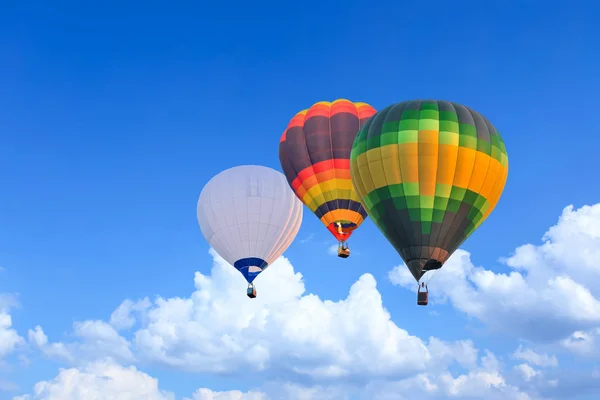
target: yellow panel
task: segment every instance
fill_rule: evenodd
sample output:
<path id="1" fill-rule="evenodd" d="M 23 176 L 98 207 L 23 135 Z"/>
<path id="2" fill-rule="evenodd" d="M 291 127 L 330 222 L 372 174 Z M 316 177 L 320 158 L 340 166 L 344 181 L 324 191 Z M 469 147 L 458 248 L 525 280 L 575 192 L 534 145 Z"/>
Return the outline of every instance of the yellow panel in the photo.
<path id="1" fill-rule="evenodd" d="M 398 168 L 399 163 L 398 158 L 398 144 L 385 145 L 387 146 L 380 147 L 382 163 L 386 181 L 388 185 L 398 184 L 402 182 L 401 174 Z"/>
<path id="2" fill-rule="evenodd" d="M 488 169 L 488 173 L 478 194 L 484 198 L 489 201 L 490 199 L 494 184 L 497 178 L 498 172 L 501 167 L 499 162 L 491 157 Z"/>
<path id="3" fill-rule="evenodd" d="M 454 186 L 466 189 L 472 174 L 473 167 L 475 159 L 476 150 L 468 148 L 463 147 L 459 147 L 458 153 L 457 166 L 454 178 Z"/>
<path id="4" fill-rule="evenodd" d="M 313 199 L 313 202 L 319 206 L 324 203 L 326 202 L 320 187 L 321 186 L 317 185 L 309 189 L 307 192 Z"/>
<path id="5" fill-rule="evenodd" d="M 352 182 L 354 189 L 354 194 L 362 203 L 362 199 L 366 194 L 364 185 L 362 182 L 362 177 L 358 168 L 355 161 L 351 165 L 351 174 L 354 178 Z"/>
<path id="6" fill-rule="evenodd" d="M 371 179 L 373 180 L 374 188 L 376 189 L 381 188 L 387 186 L 386 178 L 381 159 L 371 160 L 370 158 L 369 163 L 369 167 Z"/>
<path id="7" fill-rule="evenodd" d="M 424 130 L 419 132 L 419 141 L 418 145 L 419 157 L 418 173 L 419 177 L 419 194 L 423 196 L 434 196 L 436 185 L 436 177 L 438 161 L 438 131 Z"/>
<path id="8" fill-rule="evenodd" d="M 311 195 L 308 192 L 303 195 L 301 199 L 301 200 L 313 213 L 318 207 L 319 206 L 315 204 L 315 201 Z"/>
<path id="9" fill-rule="evenodd" d="M 332 201 L 336 199 L 335 186 L 335 179 L 331 180 L 325 181 L 319 184 L 321 191 L 326 201 Z"/>
<path id="10" fill-rule="evenodd" d="M 459 146 L 444 144 L 439 144 L 438 149 L 438 159 L 436 179 L 437 184 L 452 185 L 454 181 L 454 177 L 457 163 L 458 153 Z"/>
<path id="11" fill-rule="evenodd" d="M 508 170 L 509 169 L 501 167 L 500 171 L 499 176 L 495 183 L 494 182 L 494 187 L 491 194 L 491 199 L 489 200 L 490 204 L 494 206 L 498 203 L 506 182 Z"/>
<path id="12" fill-rule="evenodd" d="M 493 186 L 488 202 L 490 203 L 490 207 L 484 214 L 484 219 L 488 217 L 493 210 L 497 204 L 504 188 L 506 181 L 507 177 L 508 169 L 501 166 L 498 171 L 498 174 Z"/>
<path id="13" fill-rule="evenodd" d="M 367 159 L 366 156 L 366 152 L 357 157 L 357 161 L 359 172 L 359 176 L 361 177 L 363 185 L 364 185 L 365 193 L 369 193 L 374 190 L 374 184 L 370 177 Z"/>
<path id="14" fill-rule="evenodd" d="M 418 143 L 404 143 L 398 145 L 399 150 L 398 154 L 400 163 L 400 169 L 402 178 L 402 182 L 407 183 L 418 183 L 419 176 L 418 171 Z"/>
<path id="15" fill-rule="evenodd" d="M 479 151 L 476 152 L 475 162 L 472 175 L 467 188 L 475 193 L 479 193 L 486 178 L 487 174 L 489 170 L 489 166 L 491 158 L 489 155 Z"/>

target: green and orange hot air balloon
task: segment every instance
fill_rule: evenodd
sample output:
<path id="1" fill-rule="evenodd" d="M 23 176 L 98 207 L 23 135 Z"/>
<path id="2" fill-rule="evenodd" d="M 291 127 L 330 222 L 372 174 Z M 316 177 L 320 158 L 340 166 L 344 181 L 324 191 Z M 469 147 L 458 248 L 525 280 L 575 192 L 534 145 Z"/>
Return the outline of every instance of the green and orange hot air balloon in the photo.
<path id="1" fill-rule="evenodd" d="M 439 270 L 452 254 L 480 225 L 490 214 L 499 200 L 508 177 L 508 157 L 503 139 L 495 127 L 483 116 L 472 109 L 453 102 L 430 100 L 416 100 L 394 104 L 378 112 L 362 127 L 355 140 L 351 154 L 351 175 L 358 196 L 374 222 L 403 259 L 412 274 L 425 290 L 419 298 L 419 304 L 427 304 L 427 290 L 422 280 L 427 271 Z"/>
<path id="2" fill-rule="evenodd" d="M 297 196 L 321 221 L 340 243 L 338 255 L 343 258 L 350 256 L 346 241 L 367 217 L 367 213 L 361 204 L 354 190 L 350 174 L 350 154 L 354 140 L 359 130 L 377 110 L 365 103 L 351 101 L 343 99 L 339 99 L 332 102 L 319 102 L 296 114 L 289 123 L 280 140 L 279 155 L 281 165 L 288 182 Z"/>

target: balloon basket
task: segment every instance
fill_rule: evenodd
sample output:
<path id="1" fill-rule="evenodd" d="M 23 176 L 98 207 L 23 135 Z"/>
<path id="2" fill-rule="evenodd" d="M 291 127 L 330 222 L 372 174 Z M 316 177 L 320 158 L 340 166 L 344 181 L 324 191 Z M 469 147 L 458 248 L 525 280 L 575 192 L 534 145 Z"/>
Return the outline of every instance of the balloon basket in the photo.
<path id="1" fill-rule="evenodd" d="M 338 257 L 343 258 L 348 258 L 350 255 L 350 250 L 347 248 L 345 249 L 341 247 L 338 250 Z"/>
<path id="2" fill-rule="evenodd" d="M 426 292 L 421 292 L 419 293 L 418 294 L 418 299 L 417 304 L 421 306 L 425 306 L 428 305 L 428 293 Z"/>
<path id="3" fill-rule="evenodd" d="M 428 291 L 425 287 L 423 292 L 422 290 L 421 292 L 421 286 L 419 286 L 419 289 L 417 295 L 417 304 L 421 306 L 425 306 L 428 305 Z"/>
<path id="4" fill-rule="evenodd" d="M 249 285 L 247 291 L 247 296 L 250 298 L 256 298 L 256 290 L 254 286 L 253 285 Z"/>

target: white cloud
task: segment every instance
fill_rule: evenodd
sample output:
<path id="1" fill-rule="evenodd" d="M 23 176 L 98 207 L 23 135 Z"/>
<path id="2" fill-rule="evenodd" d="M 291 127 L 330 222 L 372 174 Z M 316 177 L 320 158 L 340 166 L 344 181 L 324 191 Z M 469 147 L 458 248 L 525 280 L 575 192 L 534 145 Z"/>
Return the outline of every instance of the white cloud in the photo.
<path id="1" fill-rule="evenodd" d="M 539 374 L 540 373 L 529 365 L 524 363 L 518 365 L 514 367 L 522 376 L 525 381 L 530 381 L 531 379 Z"/>
<path id="2" fill-rule="evenodd" d="M 439 396 L 467 396 L 471 393 L 487 393 L 490 398 L 519 398 L 519 390 L 507 383 L 493 354 L 486 352 L 482 358 L 470 340 L 446 342 L 433 336 L 425 341 L 408 333 L 393 322 L 383 304 L 373 275 L 365 274 L 352 286 L 346 299 L 335 302 L 321 299 L 315 295 L 306 293 L 301 274 L 297 273 L 286 258 L 282 257 L 257 279 L 258 298 L 249 300 L 245 294 L 245 281 L 237 271 L 212 252 L 214 260 L 211 276 L 195 273 L 195 290 L 190 297 L 123 302 L 110 317 L 111 324 L 99 320 L 74 323 L 75 341 L 50 343 L 40 326 L 29 331 L 29 341 L 48 355 L 74 363 L 80 369 L 65 370 L 50 383 L 36 386 L 36 395 L 41 396 L 39 388 L 57 386 L 63 376 L 84 377 L 93 385 L 96 380 L 91 373 L 108 364 L 87 363 L 107 353 L 122 363 L 141 362 L 189 371 L 209 373 L 262 373 L 267 381 L 276 374 L 288 381 L 304 382 L 304 385 L 279 383 L 268 384 L 259 392 L 247 392 L 242 399 L 264 396 L 268 398 L 331 399 L 346 398 L 348 393 L 361 393 L 368 398 L 385 398 L 399 388 L 406 388 L 412 395 L 418 393 L 425 398 Z M 214 393 L 202 388 L 192 396 L 238 398 L 242 392 Z M 462 374 L 450 373 L 452 366 L 468 371 Z M 118 334 L 114 327 L 124 330 Z M 121 334 L 132 338 L 127 340 Z"/>
<path id="3" fill-rule="evenodd" d="M 447 371 L 438 373 L 424 372 L 414 376 L 395 381 L 374 381 L 361 387 L 353 387 L 351 383 L 325 386 L 321 385 L 307 386 L 292 383 L 272 382 L 265 384 L 263 390 L 253 390 L 246 392 L 238 390 L 216 391 L 206 388 L 199 389 L 182 400 L 277 400 L 282 398 L 300 400 L 338 400 L 358 397 L 377 400 L 390 399 L 398 400 L 454 398 L 458 399 L 475 398 L 484 398 L 494 400 L 526 400 L 532 398 L 506 382 L 504 377 L 499 372 L 500 366 L 493 354 L 488 352 L 475 362 L 474 368 L 466 374 L 454 376 Z M 36 383 L 31 394 L 13 397 L 13 400 L 102 400 L 106 399 L 133 400 L 175 400 L 175 394 L 160 388 L 158 380 L 132 366 L 125 367 L 116 363 L 110 359 L 102 359 L 75 368 L 61 369 L 56 377 L 50 380 Z"/>
<path id="4" fill-rule="evenodd" d="M 74 325 L 73 335 L 80 340 L 78 341 L 66 344 L 61 342 L 48 343 L 48 338 L 41 327 L 37 326 L 33 329 L 28 331 L 29 342 L 38 348 L 48 357 L 72 363 L 79 363 L 87 361 L 95 360 L 102 357 L 110 357 L 123 362 L 131 362 L 136 360 L 130 349 L 130 342 L 124 338 L 110 325 L 103 321 L 89 321 L 77 322 Z"/>
<path id="5" fill-rule="evenodd" d="M 555 341 L 566 337 L 577 331 L 584 331 L 600 326 L 600 269 L 596 263 L 600 258 L 600 203 L 575 210 L 570 206 L 565 208 L 557 224 L 548 230 L 544 236 L 542 245 L 536 246 L 529 244 L 518 248 L 513 256 L 505 260 L 506 265 L 513 270 L 509 274 L 497 273 L 473 265 L 468 252 L 458 249 L 435 278 L 435 284 L 429 286 L 432 303 L 449 300 L 455 308 L 488 324 L 491 328 L 533 340 Z M 415 290 L 414 280 L 404 265 L 393 269 L 388 276 L 393 283 Z"/>
<path id="6" fill-rule="evenodd" d="M 133 314 L 136 313 L 142 314 L 152 305 L 147 297 L 137 302 L 134 302 L 130 300 L 126 300 L 111 314 L 110 321 L 111 325 L 118 330 L 131 329 L 134 325 L 136 320 Z"/>
<path id="7" fill-rule="evenodd" d="M 572 352 L 584 357 L 597 358 L 600 354 L 600 328 L 595 328 L 585 331 L 576 331 L 561 341 L 561 345 Z"/>
<path id="8" fill-rule="evenodd" d="M 195 281 L 196 290 L 190 298 L 157 299 L 144 314 L 145 324 L 135 332 L 133 341 L 138 352 L 145 360 L 199 372 L 225 372 L 250 370 L 259 371 L 273 368 L 316 379 L 341 379 L 382 375 L 401 376 L 426 368 L 432 357 L 427 345 L 394 324 L 383 306 L 374 278 L 366 273 L 353 285 L 347 298 L 339 302 L 323 301 L 313 294 L 303 295 L 305 290 L 301 275 L 295 272 L 287 259 L 281 258 L 257 279 L 258 297 L 250 301 L 245 295 L 245 283 L 241 275 L 216 255 L 211 278 L 196 272 Z"/>
<path id="9" fill-rule="evenodd" d="M 205 388 L 201 388 L 194 393 L 191 398 L 186 398 L 183 400 L 267 400 L 268 396 L 264 393 L 260 392 L 249 392 L 245 393 L 238 390 L 224 391 L 213 391 L 209 389 Z"/>
<path id="10" fill-rule="evenodd" d="M 21 346 L 25 344 L 25 340 L 12 328 L 12 318 L 9 311 L 19 303 L 14 296 L 7 294 L 0 294 L 0 362 L 7 356 L 16 350 Z"/>
<path id="11" fill-rule="evenodd" d="M 538 353 L 531 349 L 527 348 L 523 348 L 523 346 L 519 346 L 517 350 L 513 354 L 514 358 L 528 362 L 530 364 L 540 367 L 554 367 L 558 366 L 558 361 L 555 355 L 550 356 L 547 354 L 542 354 Z"/>
<path id="12" fill-rule="evenodd" d="M 75 368 L 61 369 L 56 377 L 49 381 L 41 381 L 35 384 L 33 394 L 14 397 L 13 400 L 104 400 L 108 399 L 131 400 L 175 400 L 174 394 L 159 389 L 157 380 L 138 370 L 134 367 L 123 367 L 110 360 L 106 360 L 93 362 L 80 369 Z"/>

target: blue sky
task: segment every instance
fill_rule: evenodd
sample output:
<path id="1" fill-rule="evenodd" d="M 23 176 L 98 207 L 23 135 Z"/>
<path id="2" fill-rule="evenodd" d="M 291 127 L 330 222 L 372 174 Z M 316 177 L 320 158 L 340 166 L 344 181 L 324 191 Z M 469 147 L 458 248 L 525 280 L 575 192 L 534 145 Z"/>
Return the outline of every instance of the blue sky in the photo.
<path id="1" fill-rule="evenodd" d="M 30 393 L 33 399 L 80 399 L 66 396 L 58 368 L 73 368 L 72 373 L 89 374 L 135 365 L 140 376 L 118 372 L 115 379 L 157 378 L 159 388 L 181 399 L 202 387 L 217 391 L 261 391 L 274 398 L 372 398 L 383 393 L 415 393 L 415 384 L 430 398 L 448 398 L 452 392 L 445 373 L 482 382 L 497 372 L 506 385 L 488 384 L 489 398 L 580 399 L 600 387 L 600 291 L 596 262 L 600 257 L 600 190 L 597 161 L 600 133 L 596 124 L 600 35 L 594 17 L 600 10 L 596 4 L 574 2 L 566 8 L 525 4 L 511 6 L 473 2 L 385 2 L 371 3 L 365 1 L 245 4 L 241 2 L 217 4 L 106 1 L 94 7 L 77 2 L 5 4 L 0 18 L 0 246 L 0 311 L 11 320 L 0 327 L 0 399 Z M 234 165 L 261 164 L 280 170 L 277 152 L 279 138 L 293 114 L 317 101 L 339 98 L 368 102 L 378 110 L 397 101 L 416 98 L 444 99 L 466 104 L 488 117 L 504 135 L 510 162 L 509 180 L 497 209 L 461 249 L 467 252 L 456 255 L 431 287 L 433 305 L 418 309 L 398 256 L 369 220 L 352 237 L 353 256 L 343 261 L 327 253 L 334 239 L 307 209 L 296 241 L 286 253 L 279 272 L 273 268 L 256 282 L 262 296 L 272 286 L 290 285 L 290 290 L 242 307 L 222 294 L 244 290 L 245 285 L 210 254 L 196 222 L 195 207 L 201 188 L 215 174 Z M 350 376 L 324 379 L 319 373 L 300 373 L 282 360 L 293 351 L 314 371 L 337 360 L 317 342 L 287 337 L 280 318 L 303 320 L 292 311 L 311 301 L 310 293 L 318 296 L 323 310 L 342 299 L 357 309 L 331 311 L 333 318 L 353 320 L 368 333 L 360 341 L 344 330 L 321 333 L 350 350 L 364 342 L 374 358 L 383 338 L 398 340 L 403 350 L 368 360 L 375 365 L 390 365 L 386 373 L 361 371 L 366 359 L 357 360 L 356 372 L 365 377 L 356 388 Z M 197 270 L 223 291 L 209 291 L 207 303 L 191 314 L 206 331 L 205 340 L 225 334 L 268 348 L 271 356 L 261 372 L 248 372 L 239 352 L 211 352 L 182 334 L 189 321 L 161 318 L 156 297 L 190 299 Z M 280 313 L 279 328 L 261 335 L 233 327 L 216 329 L 220 306 L 247 316 L 262 312 Z M 354 283 L 371 299 L 380 296 L 394 327 L 410 336 L 369 330 L 378 324 L 360 317 L 363 302 L 347 297 Z M 443 341 L 456 361 L 462 358 L 451 344 L 468 339 L 479 352 L 475 364 L 442 361 L 444 352 L 431 344 L 430 336 Z M 141 307 L 136 324 L 127 330 L 110 314 L 127 298 L 134 302 L 147 297 L 152 305 Z M 177 332 L 162 356 L 142 338 L 145 331 L 164 341 L 164 325 Z M 428 370 L 437 389 L 428 391 L 415 383 Z M 50 381 L 56 396 L 34 390 L 37 381 Z M 556 357 L 557 365 L 533 357 L 525 350 Z M 124 399 L 169 398 L 156 396 L 112 393 Z M 205 354 L 201 360 L 174 361 L 181 354 Z M 493 353 L 498 365 L 482 362 L 486 348 Z M 469 392 L 464 384 L 454 396 L 469 398 Z M 418 360 L 400 368 L 390 360 Z M 556 227 L 543 245 L 542 236 L 552 225 Z M 227 363 L 219 374 L 207 366 Z M 409 345 L 417 340 L 429 354 Z M 291 269 L 303 275 L 303 283 L 295 279 Z M 297 305 L 283 311 L 284 300 Z M 292 297 L 304 284 L 305 294 Z M 535 374 L 523 373 L 525 363 Z"/>

